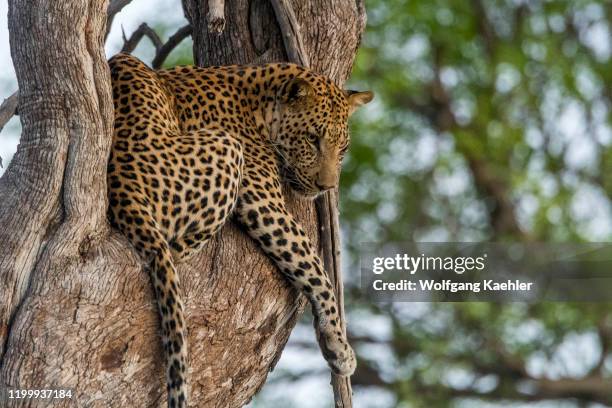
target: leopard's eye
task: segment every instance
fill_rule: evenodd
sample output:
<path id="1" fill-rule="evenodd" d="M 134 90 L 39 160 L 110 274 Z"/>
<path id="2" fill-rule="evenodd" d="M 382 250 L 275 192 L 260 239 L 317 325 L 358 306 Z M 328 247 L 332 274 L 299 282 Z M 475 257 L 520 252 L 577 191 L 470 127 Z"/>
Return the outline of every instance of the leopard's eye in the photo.
<path id="1" fill-rule="evenodd" d="M 348 150 L 349 146 L 348 144 L 346 145 L 340 149 L 339 153 L 341 157 L 344 157 Z"/>
<path id="2" fill-rule="evenodd" d="M 308 132 L 307 134 L 307 138 L 309 142 L 316 146 L 318 146 L 319 142 L 319 138 L 317 134 L 312 132 Z"/>

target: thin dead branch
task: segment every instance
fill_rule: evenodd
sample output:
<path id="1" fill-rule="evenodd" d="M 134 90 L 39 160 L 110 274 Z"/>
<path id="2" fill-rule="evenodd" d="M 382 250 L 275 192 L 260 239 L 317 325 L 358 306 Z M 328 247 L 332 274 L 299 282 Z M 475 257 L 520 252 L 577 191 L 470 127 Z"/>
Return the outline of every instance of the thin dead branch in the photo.
<path id="1" fill-rule="evenodd" d="M 0 133 L 4 127 L 9 120 L 17 113 L 18 101 L 18 91 L 16 91 L 2 102 L 0 106 Z"/>
<path id="2" fill-rule="evenodd" d="M 151 64 L 154 69 L 159 69 L 163 64 L 170 53 L 186 38 L 191 35 L 192 31 L 191 25 L 187 25 L 179 29 L 169 38 L 167 42 L 163 43 L 157 33 L 145 23 L 142 23 L 127 40 L 124 33 L 124 42 L 125 42 L 121 52 L 130 53 L 136 48 L 144 36 L 149 38 L 153 44 L 155 49 L 155 56 Z"/>
<path id="3" fill-rule="evenodd" d="M 316 205 L 320 228 L 320 247 L 323 263 L 335 287 L 342 330 L 346 332 L 344 307 L 343 281 L 341 276 L 339 225 L 337 206 L 337 191 L 331 191 L 317 198 Z M 280 29 L 288 59 L 293 62 L 309 68 L 310 63 L 303 44 L 300 27 L 290 2 L 286 0 L 272 0 L 272 4 Z M 333 388 L 335 407 L 340 408 L 352 408 L 352 390 L 350 377 L 341 376 L 331 373 L 331 383 Z"/>
<path id="4" fill-rule="evenodd" d="M 129 39 L 125 37 L 125 32 L 123 32 L 124 45 L 123 46 L 121 52 L 126 53 L 131 53 L 138 45 L 144 36 L 148 37 L 151 41 L 157 51 L 163 44 L 156 32 L 145 23 L 142 23 L 132 34 Z"/>
<path id="5" fill-rule="evenodd" d="M 169 38 L 167 42 L 157 49 L 156 54 L 152 62 L 152 67 L 159 70 L 170 53 L 186 38 L 192 34 L 192 25 L 186 25 L 178 30 L 178 31 Z"/>
<path id="6" fill-rule="evenodd" d="M 304 48 L 303 41 L 301 35 L 301 29 L 290 2 L 286 0 L 272 0 L 271 2 L 280 28 L 288 59 L 292 62 L 299 64 L 305 67 L 311 66 Z"/>
<path id="7" fill-rule="evenodd" d="M 4 127 L 13 116 L 13 115 L 17 114 L 18 100 L 18 91 L 16 91 L 2 102 L 0 106 L 0 133 Z M 3 168 L 2 158 L 0 156 L 0 168 Z"/>
<path id="8" fill-rule="evenodd" d="M 342 329 L 346 335 L 346 324 L 344 308 L 344 302 L 343 281 L 341 271 L 340 252 L 341 246 L 339 236 L 340 232 L 337 205 L 337 191 L 333 190 L 317 198 L 316 202 L 317 212 L 319 217 L 320 233 L 320 242 L 322 257 L 325 268 L 328 272 L 336 293 L 338 301 L 339 316 Z M 335 407 L 340 408 L 352 408 L 352 389 L 350 377 L 337 375 L 332 373 L 331 378 L 331 382 L 334 394 Z"/>

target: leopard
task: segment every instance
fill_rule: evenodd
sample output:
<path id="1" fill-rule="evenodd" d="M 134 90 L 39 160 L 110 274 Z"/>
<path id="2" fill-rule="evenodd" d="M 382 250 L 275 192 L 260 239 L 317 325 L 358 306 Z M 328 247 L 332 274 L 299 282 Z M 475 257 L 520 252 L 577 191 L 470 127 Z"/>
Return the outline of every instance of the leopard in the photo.
<path id="1" fill-rule="evenodd" d="M 237 222 L 275 264 L 282 275 L 307 298 L 312 308 L 317 342 L 331 370 L 341 376 L 351 376 L 356 366 L 356 358 L 340 322 L 338 300 L 323 264 L 305 230 L 287 210 L 283 190 L 287 186 L 300 196 L 310 199 L 338 186 L 341 163 L 350 144 L 348 118 L 356 109 L 372 100 L 374 93 L 343 90 L 327 77 L 298 65 L 284 62 L 263 64 L 202 67 L 186 66 L 154 70 L 134 56 L 120 52 L 109 60 L 114 108 L 114 127 L 107 177 L 110 224 L 126 237 L 147 265 L 161 323 L 161 337 L 166 369 L 167 407 L 187 407 L 189 398 L 187 378 L 187 325 L 180 281 L 176 266 L 199 250 L 230 220 Z"/>

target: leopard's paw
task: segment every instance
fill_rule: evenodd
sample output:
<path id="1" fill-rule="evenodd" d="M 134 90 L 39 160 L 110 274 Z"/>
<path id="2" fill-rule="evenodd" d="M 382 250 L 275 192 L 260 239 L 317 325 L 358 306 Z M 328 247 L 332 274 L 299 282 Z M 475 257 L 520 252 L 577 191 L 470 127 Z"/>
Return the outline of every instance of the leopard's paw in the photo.
<path id="1" fill-rule="evenodd" d="M 347 350 L 341 352 L 336 354 L 336 358 L 327 360 L 329 365 L 334 372 L 339 375 L 344 376 L 350 376 L 354 373 L 357 364 L 355 354 L 352 348 L 348 346 Z"/>
<path id="2" fill-rule="evenodd" d="M 344 335 L 335 330 L 320 330 L 317 334 L 319 344 L 324 357 L 328 363 L 333 372 L 339 375 L 345 376 L 349 376 L 354 373 L 356 366 L 356 359 L 354 351 L 348 343 Z M 326 329 L 330 327 L 329 325 Z"/>

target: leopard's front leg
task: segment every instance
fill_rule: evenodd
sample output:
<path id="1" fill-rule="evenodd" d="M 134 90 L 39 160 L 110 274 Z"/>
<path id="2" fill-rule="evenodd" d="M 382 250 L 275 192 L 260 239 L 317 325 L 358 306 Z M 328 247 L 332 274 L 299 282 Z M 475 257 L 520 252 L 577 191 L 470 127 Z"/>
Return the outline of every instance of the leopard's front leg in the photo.
<path id="1" fill-rule="evenodd" d="M 338 305 L 331 282 L 302 227 L 286 210 L 278 182 L 270 183 L 265 187 L 259 184 L 260 177 L 249 177 L 250 169 L 245 175 L 236 208 L 236 214 L 240 223 L 244 225 L 249 235 L 259 243 L 263 250 L 275 263 L 286 278 L 306 295 L 312 305 L 318 342 L 325 358 L 333 371 L 341 375 L 350 375 L 354 372 L 356 365 L 355 355 L 347 340 L 340 323 Z"/>

